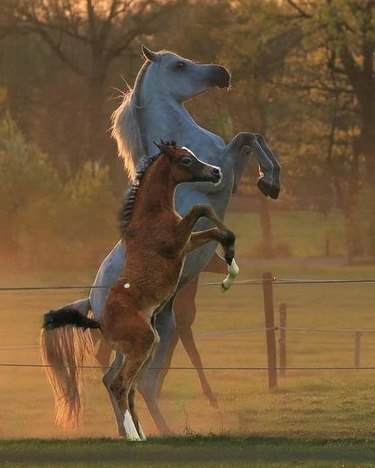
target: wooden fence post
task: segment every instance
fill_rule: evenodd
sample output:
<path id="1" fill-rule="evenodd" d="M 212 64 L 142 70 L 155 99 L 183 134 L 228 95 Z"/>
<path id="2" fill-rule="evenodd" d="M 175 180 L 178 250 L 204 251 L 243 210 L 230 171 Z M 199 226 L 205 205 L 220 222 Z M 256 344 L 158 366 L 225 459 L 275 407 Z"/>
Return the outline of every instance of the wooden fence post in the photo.
<path id="1" fill-rule="evenodd" d="M 272 286 L 273 277 L 272 273 L 268 272 L 263 273 L 263 291 L 264 305 L 266 334 L 267 350 L 268 368 L 268 375 L 269 389 L 277 387 L 277 370 L 276 347 L 275 325 L 274 316 L 273 293 L 273 284 Z"/>
<path id="2" fill-rule="evenodd" d="M 280 322 L 280 335 L 279 342 L 280 364 L 280 375 L 284 377 L 286 374 L 286 335 L 287 313 L 287 307 L 285 303 L 281 303 L 279 308 Z"/>
<path id="3" fill-rule="evenodd" d="M 354 338 L 355 338 L 354 357 L 354 367 L 358 369 L 360 368 L 360 364 L 361 344 L 361 338 L 362 334 L 361 331 L 356 331 L 355 334 Z"/>

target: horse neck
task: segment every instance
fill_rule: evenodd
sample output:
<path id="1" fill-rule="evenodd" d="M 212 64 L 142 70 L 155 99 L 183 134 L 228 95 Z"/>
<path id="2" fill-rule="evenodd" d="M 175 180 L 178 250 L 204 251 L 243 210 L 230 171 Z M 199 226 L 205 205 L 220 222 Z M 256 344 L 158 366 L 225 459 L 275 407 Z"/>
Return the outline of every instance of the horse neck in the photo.
<path id="1" fill-rule="evenodd" d="M 135 217 L 141 217 L 138 219 L 147 219 L 151 212 L 154 216 L 158 213 L 165 211 L 170 211 L 174 213 L 174 194 L 177 184 L 171 175 L 171 170 L 168 158 L 164 156 L 160 156 L 150 167 L 146 172 L 143 177 L 139 187 L 135 207 L 136 212 Z M 134 214 L 132 218 L 134 219 Z"/>
<path id="2" fill-rule="evenodd" d="M 143 142 L 146 152 L 152 151 L 153 145 L 153 141 L 159 141 L 161 137 L 165 139 L 172 139 L 176 137 L 176 133 L 178 128 L 178 134 L 182 136 L 189 128 L 197 127 L 196 123 L 184 106 L 182 102 L 177 101 L 167 94 L 159 93 L 153 93 L 150 99 L 146 94 L 141 97 L 141 100 L 144 104 L 139 113 L 139 122 L 141 130 Z M 173 128 L 173 132 L 169 135 L 169 134 Z"/>

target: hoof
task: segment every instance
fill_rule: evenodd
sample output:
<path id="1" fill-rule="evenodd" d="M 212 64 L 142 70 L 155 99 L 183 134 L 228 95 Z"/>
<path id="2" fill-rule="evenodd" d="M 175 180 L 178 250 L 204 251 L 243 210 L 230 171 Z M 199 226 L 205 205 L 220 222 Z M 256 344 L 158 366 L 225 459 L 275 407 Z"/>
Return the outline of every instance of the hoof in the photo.
<path id="1" fill-rule="evenodd" d="M 223 293 L 230 289 L 230 288 L 233 283 L 235 278 L 239 273 L 239 268 L 236 262 L 233 257 L 233 259 L 231 263 L 228 267 L 228 274 L 226 278 L 222 281 L 221 286 L 221 290 Z"/>
<path id="2" fill-rule="evenodd" d="M 279 195 L 280 191 L 280 187 L 274 186 L 272 186 L 270 191 L 269 196 L 273 199 L 277 199 Z"/>
<path id="3" fill-rule="evenodd" d="M 124 416 L 124 427 L 126 434 L 126 439 L 129 441 L 137 441 L 137 442 L 141 441 L 141 439 L 136 429 L 132 418 L 129 411 L 127 409 Z"/>
<path id="4" fill-rule="evenodd" d="M 258 180 L 257 185 L 260 190 L 265 196 L 269 196 L 272 190 L 272 185 L 269 183 L 263 180 L 263 178 L 262 178 Z"/>
<path id="5" fill-rule="evenodd" d="M 224 280 L 223 281 L 220 288 L 221 292 L 224 293 L 230 289 L 230 283 L 228 286 L 228 281 Z"/>

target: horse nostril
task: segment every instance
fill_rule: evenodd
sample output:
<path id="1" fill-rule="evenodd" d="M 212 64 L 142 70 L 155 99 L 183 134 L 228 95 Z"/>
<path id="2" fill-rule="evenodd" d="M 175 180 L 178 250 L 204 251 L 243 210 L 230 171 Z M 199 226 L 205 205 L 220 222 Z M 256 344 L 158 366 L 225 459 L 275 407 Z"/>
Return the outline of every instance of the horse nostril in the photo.
<path id="1" fill-rule="evenodd" d="M 212 170 L 212 174 L 215 175 L 220 176 L 221 174 L 221 172 L 219 168 L 213 168 Z"/>

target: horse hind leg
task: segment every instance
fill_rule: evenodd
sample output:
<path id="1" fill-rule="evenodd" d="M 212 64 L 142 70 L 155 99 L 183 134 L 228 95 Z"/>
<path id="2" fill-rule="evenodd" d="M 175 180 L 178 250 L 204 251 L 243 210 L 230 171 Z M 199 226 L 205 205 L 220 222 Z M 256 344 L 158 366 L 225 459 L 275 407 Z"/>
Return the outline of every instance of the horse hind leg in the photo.
<path id="1" fill-rule="evenodd" d="M 206 376 L 204 372 L 201 358 L 198 350 L 196 346 L 194 338 L 191 327 L 188 326 L 183 329 L 185 330 L 180 330 L 179 337 L 193 365 L 196 369 L 200 382 L 203 393 L 208 399 L 211 406 L 218 409 L 218 403 L 216 398 L 214 395 Z"/>
<path id="2" fill-rule="evenodd" d="M 160 336 L 160 342 L 155 351 L 151 365 L 144 374 L 140 380 L 138 388 L 144 399 L 148 409 L 159 432 L 164 435 L 171 435 L 172 433 L 159 407 L 157 396 L 158 384 L 161 370 L 164 368 L 165 360 L 167 354 L 171 336 L 175 329 L 175 322 L 172 307 L 174 298 L 171 298 L 168 302 L 158 314 L 156 318 L 157 329 Z"/>
<path id="3" fill-rule="evenodd" d="M 98 330 L 94 329 L 90 329 L 93 343 L 95 347 L 98 342 L 99 342 L 95 356 L 95 357 L 98 362 L 102 367 L 103 372 L 106 372 L 110 364 L 111 360 L 112 350 L 107 344 L 103 338 L 103 335 Z"/>
<path id="4" fill-rule="evenodd" d="M 118 373 L 123 361 L 123 356 L 117 351 L 115 357 L 110 367 L 103 377 L 102 381 L 108 393 L 111 402 L 115 417 L 118 429 L 119 437 L 125 437 L 126 435 L 124 425 L 123 414 L 119 406 L 118 400 L 112 390 L 111 385 L 114 381 Z"/>
<path id="5" fill-rule="evenodd" d="M 139 435 L 141 440 L 145 441 L 147 439 L 142 426 L 139 420 L 138 414 L 136 409 L 135 402 L 136 390 L 138 381 L 140 380 L 144 372 L 147 368 L 149 364 L 152 359 L 153 353 L 152 349 L 149 355 L 140 369 L 138 373 L 134 379 L 132 386 L 129 392 L 128 400 L 129 410 L 136 429 Z"/>
<path id="6" fill-rule="evenodd" d="M 142 369 L 146 367 L 150 359 L 155 339 L 153 331 L 150 327 L 147 331 L 142 331 L 142 341 L 137 344 L 133 343 L 131 353 L 127 354 L 126 359 L 115 379 L 111 384 L 111 389 L 118 403 L 121 412 L 123 416 L 123 423 L 126 436 L 128 440 L 140 441 L 146 439 L 142 427 L 139 422 L 135 406 L 135 390 L 138 376 L 140 376 Z"/>
<path id="7" fill-rule="evenodd" d="M 170 348 L 168 357 L 173 354 L 173 351 L 179 339 L 181 339 L 182 344 L 197 372 L 203 393 L 208 399 L 211 405 L 216 408 L 218 404 L 203 370 L 201 358 L 195 343 L 191 327 L 194 322 L 196 315 L 196 309 L 195 298 L 198 286 L 198 277 L 178 292 L 174 304 L 174 310 L 176 322 L 176 331 L 173 336 L 171 341 L 172 353 Z M 216 254 L 213 261 L 206 266 L 205 271 L 223 272 L 225 265 L 224 261 Z M 165 368 L 170 367 L 170 361 L 166 363 Z"/>
<path id="8" fill-rule="evenodd" d="M 168 348 L 168 350 L 166 354 L 164 366 L 160 373 L 157 390 L 157 396 L 159 400 L 161 393 L 162 389 L 166 376 L 167 375 L 172 362 L 173 355 L 179 339 L 178 331 L 176 329 L 171 336 L 170 341 Z"/>

